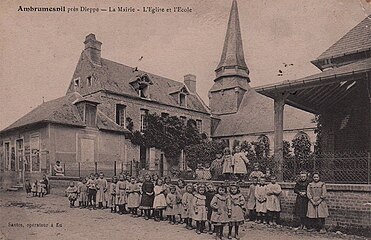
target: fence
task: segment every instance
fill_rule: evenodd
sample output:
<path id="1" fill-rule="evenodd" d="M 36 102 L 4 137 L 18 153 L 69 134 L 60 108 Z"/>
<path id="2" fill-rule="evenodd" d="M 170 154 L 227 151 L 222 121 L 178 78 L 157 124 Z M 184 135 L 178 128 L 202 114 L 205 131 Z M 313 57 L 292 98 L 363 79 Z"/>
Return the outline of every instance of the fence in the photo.
<path id="1" fill-rule="evenodd" d="M 64 171 L 65 176 L 76 177 L 84 177 L 88 176 L 92 173 L 98 173 L 102 172 L 105 176 L 110 177 L 117 175 L 123 172 L 125 174 L 134 176 L 143 175 L 142 171 L 144 171 L 150 174 L 157 174 L 162 177 L 163 176 L 170 176 L 174 177 L 175 176 L 173 172 L 169 170 L 165 170 L 161 171 L 157 170 L 140 170 L 141 169 L 137 162 L 132 161 L 130 162 L 106 161 L 108 162 L 69 162 L 63 163 Z"/>
<path id="2" fill-rule="evenodd" d="M 305 170 L 309 172 L 319 172 L 322 180 L 331 183 L 343 183 L 352 184 L 371 183 L 371 162 L 370 153 L 364 152 L 354 152 L 348 153 L 330 153 L 314 154 L 305 160 L 299 161 L 294 157 L 291 157 L 284 160 L 283 172 L 284 180 L 287 181 L 293 181 L 300 172 L 301 170 Z"/>

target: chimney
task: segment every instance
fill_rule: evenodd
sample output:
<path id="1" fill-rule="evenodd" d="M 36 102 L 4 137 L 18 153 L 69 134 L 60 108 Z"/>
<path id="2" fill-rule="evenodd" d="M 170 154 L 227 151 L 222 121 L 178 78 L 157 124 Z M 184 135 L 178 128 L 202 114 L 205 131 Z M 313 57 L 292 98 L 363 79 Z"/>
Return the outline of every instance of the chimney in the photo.
<path id="1" fill-rule="evenodd" d="M 196 93 L 196 76 L 191 74 L 188 74 L 184 76 L 184 83 L 192 93 Z"/>
<path id="2" fill-rule="evenodd" d="M 102 43 L 96 40 L 95 34 L 91 33 L 88 36 L 87 34 L 85 41 L 84 40 L 85 47 L 84 51 L 87 55 L 89 57 L 90 61 L 94 63 L 94 64 L 101 65 L 101 47 Z"/>

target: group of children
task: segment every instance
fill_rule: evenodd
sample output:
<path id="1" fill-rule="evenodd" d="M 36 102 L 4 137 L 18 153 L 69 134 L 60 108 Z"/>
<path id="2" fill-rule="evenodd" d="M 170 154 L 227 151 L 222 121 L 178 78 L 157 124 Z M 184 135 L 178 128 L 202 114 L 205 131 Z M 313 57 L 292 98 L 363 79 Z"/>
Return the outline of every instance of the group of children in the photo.
<path id="1" fill-rule="evenodd" d="M 31 183 L 27 178 L 25 181 L 25 188 L 27 195 L 27 196 L 38 197 L 44 197 L 48 192 L 48 186 L 49 182 L 45 174 L 41 180 L 35 180 Z"/>
<path id="2" fill-rule="evenodd" d="M 246 214 L 250 221 L 271 225 L 278 225 L 280 221 L 281 204 L 280 203 L 281 187 L 276 181 L 276 176 L 270 176 L 268 185 L 264 175 L 257 177 L 253 176 L 246 198 L 241 194 L 238 184 L 231 182 L 224 184 L 215 188 L 211 182 L 205 183 L 187 184 L 180 178 L 174 186 L 168 177 L 162 179 L 155 175 L 151 177 L 148 173 L 144 177 L 127 177 L 123 174 L 112 177 L 112 182 L 108 183 L 103 174 L 91 174 L 90 179 L 83 179 L 76 186 L 72 181 L 66 192 L 72 208 L 77 200 L 80 208 L 96 209 L 97 207 L 102 209 L 110 207 L 112 213 L 126 214 L 130 213 L 134 217 L 142 216 L 145 220 L 152 219 L 156 221 L 168 220 L 170 224 L 185 223 L 187 230 L 195 227 L 198 234 L 205 232 L 215 233 L 218 240 L 223 236 L 224 226 L 228 225 L 228 238 L 232 238 L 232 232 L 234 232 L 234 238 L 239 238 L 239 226 L 244 223 Z M 320 225 L 324 225 L 324 217 L 328 216 L 323 194 L 324 184 L 319 181 L 319 175 L 313 174 L 314 183 L 306 185 L 305 195 L 307 199 L 305 213 L 310 218 L 321 218 Z M 318 209 L 325 211 L 325 214 L 319 213 Z M 302 202 L 301 205 L 295 208 L 303 208 Z"/>

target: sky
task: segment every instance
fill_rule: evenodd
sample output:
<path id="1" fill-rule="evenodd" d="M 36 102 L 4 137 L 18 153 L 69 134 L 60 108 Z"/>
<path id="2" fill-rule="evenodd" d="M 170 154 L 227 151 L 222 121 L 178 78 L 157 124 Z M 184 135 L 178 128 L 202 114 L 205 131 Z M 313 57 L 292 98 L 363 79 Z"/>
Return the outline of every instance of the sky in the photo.
<path id="1" fill-rule="evenodd" d="M 215 75 L 214 71 L 220 59 L 232 0 L 149 0 L 55 1 L 25 0 L 21 1 L 1 0 L 0 8 L 0 129 L 3 129 L 42 103 L 65 95 L 68 86 L 84 45 L 85 36 L 93 32 L 102 44 L 102 57 L 152 73 L 179 81 L 183 81 L 183 76 L 190 73 L 197 76 L 197 90 L 202 99 L 208 104 L 208 91 L 212 86 Z M 371 13 L 371 4 L 366 0 L 239 0 L 238 5 L 245 58 L 250 71 L 251 87 L 295 79 L 317 73 L 319 70 L 310 63 L 351 29 Z M 183 13 L 107 12 L 89 13 L 80 11 L 71 13 L 23 12 L 17 11 L 19 6 L 28 7 L 56 7 L 60 6 L 71 7 L 105 8 L 130 7 L 138 8 L 149 7 L 171 8 L 176 7 L 191 8 L 192 12 Z M 292 67 L 284 68 L 282 63 L 293 63 Z M 277 76 L 279 68 L 285 72 L 282 77 Z M 137 61 L 142 55 L 144 60 Z"/>

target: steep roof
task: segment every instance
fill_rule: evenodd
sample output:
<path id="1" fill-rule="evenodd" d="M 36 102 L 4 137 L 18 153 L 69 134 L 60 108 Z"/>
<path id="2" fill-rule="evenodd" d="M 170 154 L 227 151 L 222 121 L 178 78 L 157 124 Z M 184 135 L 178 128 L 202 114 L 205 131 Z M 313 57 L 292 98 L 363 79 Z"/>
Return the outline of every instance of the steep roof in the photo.
<path id="1" fill-rule="evenodd" d="M 223 137 L 243 135 L 250 134 L 265 133 L 274 131 L 274 102 L 273 100 L 258 93 L 254 89 L 250 89 L 245 95 L 241 103 L 239 111 L 234 114 L 223 115 L 219 116 L 220 120 L 221 120 L 216 129 L 212 137 Z M 284 115 L 284 130 L 294 130 L 299 129 L 314 128 L 315 124 L 311 120 L 315 117 L 311 114 L 289 106 L 285 106 Z"/>
<path id="2" fill-rule="evenodd" d="M 363 51 L 371 48 L 371 15 L 370 15 L 352 29 L 334 44 L 319 56 L 317 59 L 324 59 L 338 56 L 349 53 L 354 53 L 358 51 Z"/>
<path id="3" fill-rule="evenodd" d="M 247 75 L 248 75 L 248 68 L 245 61 L 240 27 L 238 9 L 236 0 L 233 0 L 228 23 L 223 49 L 220 61 L 217 67 L 217 70 L 223 67 L 230 68 L 238 67 L 245 70 Z M 240 72 L 235 71 L 236 75 Z"/>
<path id="4" fill-rule="evenodd" d="M 102 65 L 101 69 L 97 74 L 97 78 L 99 82 L 98 86 L 105 90 L 113 92 L 113 93 L 122 94 L 134 97 L 138 97 L 138 94 L 130 84 L 130 83 L 136 76 L 146 74 L 152 80 L 153 84 L 149 86 L 149 100 L 172 106 L 180 107 L 176 99 L 169 94 L 169 90 L 180 89 L 185 86 L 183 83 L 140 70 L 134 71 L 134 68 L 109 60 L 102 58 Z M 187 96 L 187 109 L 208 113 L 208 109 L 201 99 L 197 94 L 191 93 Z"/>
<path id="5" fill-rule="evenodd" d="M 40 105 L 25 115 L 3 130 L 2 132 L 32 124 L 44 122 L 51 122 L 55 123 L 66 124 L 76 126 L 84 126 L 84 125 L 76 107 L 71 103 L 81 97 L 78 93 L 73 93 L 47 102 Z"/>
<path id="6" fill-rule="evenodd" d="M 0 132 L 1 133 L 18 128 L 35 124 L 40 123 L 53 123 L 66 125 L 78 127 L 84 127 L 86 126 L 80 116 L 77 108 L 75 103 L 83 101 L 87 101 L 89 102 L 93 101 L 92 97 L 88 99 L 82 97 L 79 93 L 74 92 L 64 96 L 44 103 L 40 105 L 30 112 L 25 115 L 9 126 Z M 128 130 L 118 125 L 98 110 L 97 113 L 97 125 L 98 129 L 105 130 L 123 132 L 128 132 Z M 94 99 L 94 102 L 98 103 L 100 100 Z"/>

